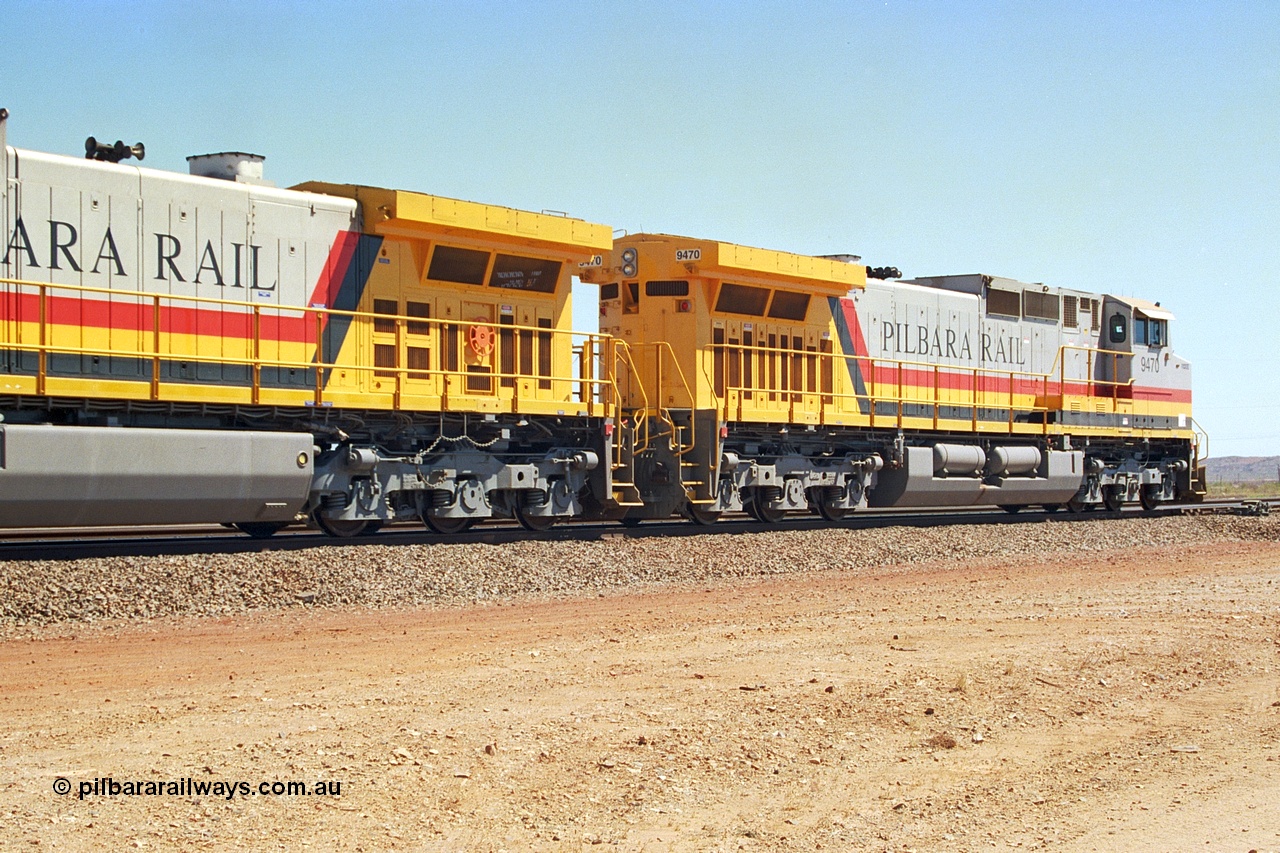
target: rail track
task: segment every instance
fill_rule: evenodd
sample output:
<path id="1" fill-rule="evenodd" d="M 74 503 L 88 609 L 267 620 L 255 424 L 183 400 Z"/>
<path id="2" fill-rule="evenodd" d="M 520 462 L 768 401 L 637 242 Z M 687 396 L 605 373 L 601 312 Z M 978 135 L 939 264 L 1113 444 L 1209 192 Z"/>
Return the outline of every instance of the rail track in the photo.
<path id="1" fill-rule="evenodd" d="M 270 539 L 254 539 L 232 529 L 217 525 L 141 527 L 35 528 L 6 531 L 0 543 L 0 561 L 55 560 L 128 556 L 184 555 L 203 553 L 245 553 L 298 550 L 321 547 L 347 548 L 371 545 L 440 544 L 503 544 L 525 540 L 533 536 L 546 541 L 596 541 L 613 538 L 678 537 L 706 535 L 735 535 L 781 531 L 816 530 L 835 526 L 853 530 L 903 526 L 924 528 L 965 524 L 989 525 L 1058 522 L 1080 523 L 1098 519 L 1195 514 L 1265 514 L 1273 504 L 1280 505 L 1280 497 L 1260 500 L 1218 499 L 1190 505 L 1167 505 L 1148 513 L 1135 506 L 1120 512 L 1093 511 L 1078 514 L 1028 510 L 1012 515 L 997 508 L 881 510 L 862 511 L 836 524 L 815 517 L 792 515 L 777 524 L 760 523 L 745 515 L 728 517 L 714 527 L 701 527 L 679 519 L 646 522 L 630 528 L 611 522 L 577 522 L 532 534 L 512 522 L 494 522 L 457 534 L 437 534 L 414 525 L 393 525 L 371 535 L 340 540 L 303 526 L 283 530 Z"/>

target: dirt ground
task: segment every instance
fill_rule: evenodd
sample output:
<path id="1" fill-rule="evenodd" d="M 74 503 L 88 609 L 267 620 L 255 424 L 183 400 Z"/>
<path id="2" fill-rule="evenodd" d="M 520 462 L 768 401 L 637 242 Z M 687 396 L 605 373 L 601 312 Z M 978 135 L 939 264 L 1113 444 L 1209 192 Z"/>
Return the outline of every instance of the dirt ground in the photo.
<path id="1" fill-rule="evenodd" d="M 1247 543 L 1208 548 L 1061 556 L 1019 563 L 991 560 L 839 573 L 442 610 L 286 610 L 237 617 L 95 627 L 0 643 L 0 846 L 7 849 L 624 850 L 1280 850 L 1280 544 Z M 260 796 L 260 782 L 341 782 L 340 795 Z M 83 785 L 109 778 L 117 785 L 174 782 L 177 792 L 79 796 Z M 233 795 L 191 792 L 196 783 L 232 782 Z"/>

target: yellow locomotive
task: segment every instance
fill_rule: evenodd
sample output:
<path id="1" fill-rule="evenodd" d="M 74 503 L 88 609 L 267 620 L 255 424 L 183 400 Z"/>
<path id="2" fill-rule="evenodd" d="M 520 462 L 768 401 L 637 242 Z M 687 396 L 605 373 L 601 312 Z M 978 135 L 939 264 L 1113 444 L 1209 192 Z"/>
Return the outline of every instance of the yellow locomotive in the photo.
<path id="1" fill-rule="evenodd" d="M 1115 509 L 1131 499 L 1151 508 L 1163 500 L 1195 498 L 1199 442 L 1191 415 L 1191 370 L 1169 345 L 1172 313 L 1140 300 L 973 274 L 899 281 L 896 269 L 869 269 L 850 256 L 813 257 L 677 236 L 640 234 L 619 238 L 608 261 L 585 276 L 601 285 L 601 331 L 619 339 L 632 355 L 618 382 L 640 431 L 631 478 L 643 503 L 630 517 L 662 517 L 679 510 L 701 524 L 740 508 L 767 522 L 793 511 L 812 511 L 833 520 L 860 506 L 1002 506 L 1013 512 L 1028 505 L 1079 510 L 1096 504 Z"/>

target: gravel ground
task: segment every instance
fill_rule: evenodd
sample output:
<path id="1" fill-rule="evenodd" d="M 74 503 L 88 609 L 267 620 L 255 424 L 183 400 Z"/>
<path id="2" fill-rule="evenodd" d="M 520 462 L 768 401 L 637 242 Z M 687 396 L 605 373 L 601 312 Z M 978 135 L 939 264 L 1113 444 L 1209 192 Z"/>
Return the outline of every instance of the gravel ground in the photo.
<path id="1" fill-rule="evenodd" d="M 326 607 L 451 606 L 532 596 L 553 596 L 666 583 L 688 583 L 828 570 L 866 570 L 936 561 L 992 557 L 1035 559 L 1041 555 L 1249 541 L 1280 541 L 1280 518 L 1196 516 L 1110 520 L 865 530 L 781 531 L 762 534 L 710 534 L 699 537 L 616 539 L 599 542 L 525 542 L 501 545 L 480 544 L 343 547 L 245 554 L 114 558 L 0 563 L 0 636 L 56 624 L 182 616 L 222 616 L 254 610 L 307 605 Z"/>
<path id="2" fill-rule="evenodd" d="M 1280 523 L 1226 517 L 1037 523 L 925 530 L 833 531 L 483 546 L 317 548 L 313 553 L 64 562 L 0 569 L 0 603 L 28 614 L 0 649 L 0 848 L 84 850 L 584 851 L 929 851 L 1050 850 L 1077 853 L 1197 850 L 1280 853 Z M 341 792 L 297 797 L 191 793 L 133 796 L 84 790 L 99 780 L 342 783 Z M 323 607 L 289 606 L 297 590 L 312 591 Z M 111 619 L 77 620 L 88 602 Z M 127 618 L 140 607 L 165 618 Z"/>

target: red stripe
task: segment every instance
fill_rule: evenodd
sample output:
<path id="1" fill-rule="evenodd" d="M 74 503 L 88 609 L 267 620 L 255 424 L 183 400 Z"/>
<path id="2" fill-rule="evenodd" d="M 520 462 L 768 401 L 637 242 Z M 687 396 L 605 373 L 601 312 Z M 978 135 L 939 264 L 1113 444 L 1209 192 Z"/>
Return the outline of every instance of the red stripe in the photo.
<path id="1" fill-rule="evenodd" d="M 1184 389 L 1170 389 L 1141 386 L 1133 386 L 1133 399 L 1140 400 L 1186 403 L 1191 403 L 1191 391 Z"/>
<path id="2" fill-rule="evenodd" d="M 307 305 L 329 307 L 333 305 L 342 282 L 346 275 L 359 243 L 360 233 L 345 231 L 337 235 L 315 288 Z"/>
<path id="3" fill-rule="evenodd" d="M 103 329 L 126 332 L 154 333 L 154 306 L 146 301 L 110 301 L 69 296 L 50 296 L 45 299 L 48 321 L 52 326 Z M 160 310 L 160 332 L 249 340 L 253 338 L 253 312 L 237 307 L 184 308 L 162 303 Z M 315 322 L 308 317 L 283 317 L 272 311 L 263 311 L 260 322 L 260 338 L 265 341 L 315 344 Z M 2 305 L 5 317 L 20 322 L 39 323 L 40 313 L 38 294 L 4 294 Z"/>
<path id="4" fill-rule="evenodd" d="M 869 353 L 858 316 L 851 299 L 841 299 L 840 303 L 848 326 L 854 347 L 854 355 L 858 357 L 867 357 Z"/>
<path id="5" fill-rule="evenodd" d="M 877 362 L 874 368 L 874 381 L 879 386 L 896 386 L 900 381 L 906 389 L 913 390 L 938 388 L 944 390 L 970 392 L 976 386 L 980 393 L 1011 393 L 1022 395 L 1069 395 L 1142 400 L 1190 404 L 1192 392 L 1188 389 L 1170 389 L 1147 386 L 1118 386 L 1100 385 L 1084 380 L 1068 380 L 1062 383 L 1055 379 L 1046 380 L 981 372 L 975 377 L 971 371 L 948 369 L 933 370 L 916 366 L 902 367 L 900 373 L 897 365 Z"/>

